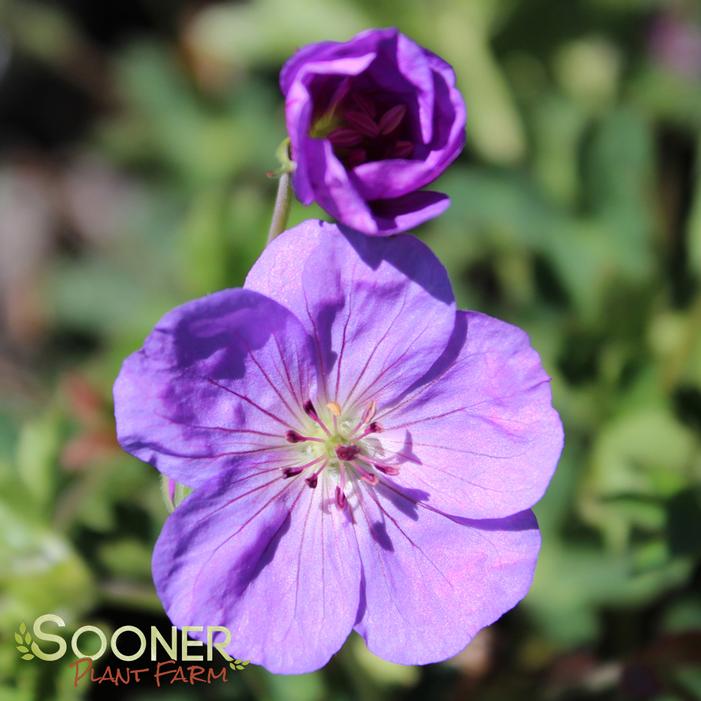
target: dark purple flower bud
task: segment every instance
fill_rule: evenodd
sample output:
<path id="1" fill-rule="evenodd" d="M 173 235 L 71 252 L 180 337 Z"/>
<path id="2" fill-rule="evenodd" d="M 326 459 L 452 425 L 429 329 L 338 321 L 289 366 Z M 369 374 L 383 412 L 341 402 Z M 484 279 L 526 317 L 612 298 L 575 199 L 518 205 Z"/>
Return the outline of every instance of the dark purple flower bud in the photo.
<path id="1" fill-rule="evenodd" d="M 445 61 L 415 43 L 395 29 L 369 29 L 344 43 L 324 42 L 304 47 L 285 63 L 279 79 L 286 101 L 286 119 L 295 167 L 293 182 L 297 196 L 305 204 L 316 202 L 341 223 L 367 234 L 384 236 L 410 229 L 443 212 L 450 203 L 445 194 L 421 190 L 439 176 L 460 153 L 464 145 L 465 109 L 463 99 L 456 88 L 453 70 Z"/>

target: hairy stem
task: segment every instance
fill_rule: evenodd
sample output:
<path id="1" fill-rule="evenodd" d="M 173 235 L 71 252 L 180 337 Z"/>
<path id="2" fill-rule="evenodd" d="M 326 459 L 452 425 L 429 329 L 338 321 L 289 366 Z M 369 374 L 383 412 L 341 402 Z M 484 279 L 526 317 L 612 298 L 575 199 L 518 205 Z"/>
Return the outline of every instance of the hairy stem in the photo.
<path id="1" fill-rule="evenodd" d="M 285 230 L 289 214 L 292 199 L 291 176 L 289 172 L 283 172 L 279 178 L 278 187 L 272 219 L 268 234 L 268 243 Z"/>

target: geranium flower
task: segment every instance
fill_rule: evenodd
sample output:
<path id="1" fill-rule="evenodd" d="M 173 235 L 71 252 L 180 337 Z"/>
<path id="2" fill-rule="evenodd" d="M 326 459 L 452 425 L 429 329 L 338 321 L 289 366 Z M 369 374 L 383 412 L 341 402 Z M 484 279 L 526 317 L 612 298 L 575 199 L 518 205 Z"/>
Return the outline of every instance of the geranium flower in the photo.
<path id="1" fill-rule="evenodd" d="M 447 195 L 420 190 L 436 179 L 462 151 L 465 132 L 465 108 L 450 65 L 394 29 L 364 31 L 346 43 L 324 42 L 307 46 L 296 53 L 284 66 L 280 76 L 280 85 L 286 100 L 286 118 L 295 168 L 292 180 L 297 197 L 305 204 L 316 202 L 339 222 L 367 234 L 387 235 L 410 229 L 443 212 L 450 203 Z"/>
<path id="2" fill-rule="evenodd" d="M 536 521 L 529 509 L 544 493 L 562 448 L 562 431 L 558 415 L 552 408 L 549 381 L 524 331 L 481 313 L 457 311 L 446 271 L 425 245 L 413 237 L 373 238 L 318 222 L 306 222 L 274 239 L 251 270 L 243 289 L 230 289 L 184 304 L 165 315 L 140 349 L 125 361 L 114 391 L 119 442 L 126 450 L 195 490 L 168 518 L 154 551 L 153 571 L 157 592 L 175 626 L 225 625 L 233 632 L 229 652 L 279 673 L 303 673 L 322 667 L 355 629 L 375 654 L 399 664 L 424 664 L 457 654 L 477 632 L 514 606 L 529 589 L 540 541 Z"/>

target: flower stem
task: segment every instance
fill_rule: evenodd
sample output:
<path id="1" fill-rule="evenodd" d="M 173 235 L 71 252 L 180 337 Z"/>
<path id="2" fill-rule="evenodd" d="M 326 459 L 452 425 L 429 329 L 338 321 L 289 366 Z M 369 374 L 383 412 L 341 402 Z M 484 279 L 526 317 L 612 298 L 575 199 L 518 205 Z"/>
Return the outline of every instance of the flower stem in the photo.
<path id="1" fill-rule="evenodd" d="M 291 176 L 289 172 L 284 172 L 279 176 L 278 187 L 272 219 L 268 234 L 267 243 L 271 241 L 286 229 L 292 199 Z"/>

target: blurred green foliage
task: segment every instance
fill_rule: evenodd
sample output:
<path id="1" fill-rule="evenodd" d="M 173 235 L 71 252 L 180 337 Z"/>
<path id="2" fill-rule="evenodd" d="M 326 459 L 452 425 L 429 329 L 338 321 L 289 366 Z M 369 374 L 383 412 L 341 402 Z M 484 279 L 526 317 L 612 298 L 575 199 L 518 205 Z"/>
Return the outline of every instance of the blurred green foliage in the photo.
<path id="1" fill-rule="evenodd" d="M 393 666 L 371 656 L 355 636 L 323 672 L 299 677 L 275 677 L 251 666 L 226 685 L 158 690 L 158 698 L 304 699 L 476 698 L 485 699 L 701 699 L 701 182 L 701 10 L 693 2 L 653 0 L 402 0 L 261 0 L 219 3 L 143 1 L 123 4 L 1 0 L 0 10 L 0 428 L 0 700 L 122 698 L 122 692 L 86 685 L 75 691 L 67 664 L 20 660 L 11 637 L 19 624 L 51 610 L 66 618 L 69 632 L 82 624 L 165 623 L 150 577 L 150 553 L 165 516 L 156 472 L 118 451 L 111 414 L 111 385 L 121 363 L 166 310 L 187 299 L 240 282 L 264 245 L 276 184 L 266 176 L 284 132 L 282 102 L 276 83 L 278 68 L 297 46 L 324 39 L 343 39 L 368 26 L 395 25 L 454 64 L 468 107 L 468 148 L 439 184 L 454 199 L 450 211 L 418 232 L 447 264 L 462 306 L 482 310 L 526 328 L 553 378 L 554 397 L 566 429 L 566 450 L 549 492 L 536 509 L 544 537 L 535 583 L 527 599 L 454 660 L 422 669 Z M 295 205 L 292 222 L 324 214 Z M 151 690 L 132 687 L 128 698 L 151 698 Z"/>

